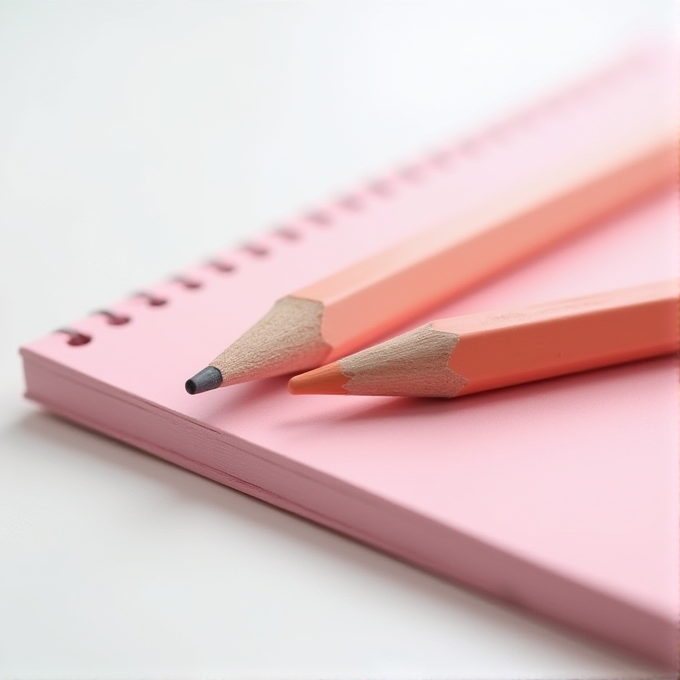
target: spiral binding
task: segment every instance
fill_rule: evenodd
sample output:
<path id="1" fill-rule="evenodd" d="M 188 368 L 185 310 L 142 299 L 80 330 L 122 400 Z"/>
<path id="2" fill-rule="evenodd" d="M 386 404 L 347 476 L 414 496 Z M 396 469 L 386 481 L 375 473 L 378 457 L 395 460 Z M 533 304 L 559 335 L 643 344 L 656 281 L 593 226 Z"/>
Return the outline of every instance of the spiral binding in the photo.
<path id="1" fill-rule="evenodd" d="M 556 94 L 547 97 L 528 108 L 475 135 L 437 149 L 426 155 L 421 162 L 408 164 L 389 175 L 370 181 L 358 192 L 343 195 L 333 204 L 341 209 L 343 213 L 360 213 L 370 208 L 371 201 L 392 198 L 401 191 L 403 185 L 416 185 L 426 181 L 429 172 L 450 172 L 458 167 L 460 161 L 477 154 L 490 142 L 502 140 L 531 125 L 535 125 L 548 114 L 567 105 L 571 102 L 593 94 L 628 70 L 637 53 L 632 56 L 606 68 L 591 78 Z M 301 221 L 314 227 L 323 229 L 333 227 L 336 220 L 331 210 L 321 208 L 304 214 Z M 304 229 L 298 225 L 284 224 L 273 229 L 269 233 L 291 243 L 304 238 Z M 54 332 L 68 335 L 67 344 L 74 347 L 84 346 L 93 340 L 91 335 L 70 327 L 63 327 Z M 229 275 L 236 273 L 239 269 L 233 262 L 220 258 L 208 260 L 207 265 L 222 274 Z M 263 258 L 271 253 L 270 248 L 255 242 L 245 242 L 238 250 L 246 252 L 255 258 Z M 116 326 L 126 325 L 132 318 L 108 309 L 102 309 L 93 313 L 105 316 L 108 324 Z M 139 291 L 136 296 L 146 299 L 148 306 L 160 307 L 169 303 L 168 299 L 147 291 Z M 199 290 L 203 285 L 203 281 L 180 275 L 173 278 L 188 290 Z"/>

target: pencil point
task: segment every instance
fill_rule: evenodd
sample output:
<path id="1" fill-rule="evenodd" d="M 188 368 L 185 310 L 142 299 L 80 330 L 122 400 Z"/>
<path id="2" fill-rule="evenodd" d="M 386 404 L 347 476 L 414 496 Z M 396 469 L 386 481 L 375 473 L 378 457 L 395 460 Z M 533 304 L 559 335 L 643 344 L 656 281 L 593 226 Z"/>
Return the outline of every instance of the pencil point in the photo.
<path id="1" fill-rule="evenodd" d="M 208 366 L 200 371 L 185 383 L 185 388 L 188 393 L 192 395 L 212 390 L 220 387 L 223 379 L 220 370 L 212 366 Z"/>
<path id="2" fill-rule="evenodd" d="M 344 385 L 348 382 L 349 378 L 343 374 L 341 366 L 338 362 L 335 362 L 293 377 L 288 384 L 289 392 L 294 395 L 309 394 L 347 394 L 347 390 L 344 389 Z"/>
<path id="3" fill-rule="evenodd" d="M 321 302 L 289 296 L 278 301 L 266 315 L 209 364 L 221 372 L 223 387 L 253 380 L 300 372 L 321 365 L 330 352 L 330 346 L 325 342 L 321 333 L 323 306 Z"/>

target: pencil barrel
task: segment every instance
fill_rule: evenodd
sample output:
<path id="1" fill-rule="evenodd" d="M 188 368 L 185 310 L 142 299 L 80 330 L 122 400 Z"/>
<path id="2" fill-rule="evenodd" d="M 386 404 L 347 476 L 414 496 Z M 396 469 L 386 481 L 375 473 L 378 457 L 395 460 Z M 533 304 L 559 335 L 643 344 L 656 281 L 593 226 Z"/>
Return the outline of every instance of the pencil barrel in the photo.
<path id="1" fill-rule="evenodd" d="M 624 301 L 625 292 L 583 299 L 587 308 L 566 300 L 564 306 L 537 308 L 540 312 L 521 318 L 506 318 L 497 325 L 458 334 L 460 338 L 450 357 L 449 368 L 467 379 L 467 384 L 456 396 L 667 354 L 677 351 L 679 347 L 677 282 L 666 282 L 646 288 L 652 295 L 661 293 L 662 297 Z"/>

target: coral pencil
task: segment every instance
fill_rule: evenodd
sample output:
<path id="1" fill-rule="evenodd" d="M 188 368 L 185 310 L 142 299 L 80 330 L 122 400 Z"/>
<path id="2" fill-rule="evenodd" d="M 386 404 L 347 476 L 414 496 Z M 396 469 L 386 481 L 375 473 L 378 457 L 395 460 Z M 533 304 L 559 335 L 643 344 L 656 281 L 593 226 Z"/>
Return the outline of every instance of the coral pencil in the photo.
<path id="1" fill-rule="evenodd" d="M 657 127 L 650 128 L 584 154 L 572 162 L 519 187 L 479 209 L 439 225 L 374 256 L 279 300 L 265 317 L 185 384 L 191 394 L 254 379 L 307 370 L 367 346 L 370 342 L 452 297 L 545 249 L 670 184 L 675 178 L 677 143 L 664 125 Z"/>
<path id="2" fill-rule="evenodd" d="M 669 280 L 600 294 L 519 308 L 483 313 L 438 320 L 331 364 L 292 378 L 288 389 L 294 394 L 342 394 L 429 397 L 452 397 L 670 353 L 678 351 L 678 280 Z"/>

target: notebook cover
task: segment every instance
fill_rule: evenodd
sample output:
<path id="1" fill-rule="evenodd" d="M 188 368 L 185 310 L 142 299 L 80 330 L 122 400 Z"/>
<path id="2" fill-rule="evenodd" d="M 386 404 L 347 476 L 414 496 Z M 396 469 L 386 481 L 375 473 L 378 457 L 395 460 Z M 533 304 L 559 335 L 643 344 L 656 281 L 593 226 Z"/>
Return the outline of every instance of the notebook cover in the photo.
<path id="1" fill-rule="evenodd" d="M 109 308 L 130 321 L 116 326 L 104 313 L 89 318 L 23 347 L 28 397 L 71 419 L 134 444 L 161 457 L 355 537 L 443 575 L 674 666 L 677 658 L 678 564 L 677 359 L 668 357 L 445 401 L 381 398 L 291 397 L 284 378 L 241 385 L 194 397 L 185 394 L 182 382 L 262 316 L 279 297 L 439 221 L 457 214 L 571 157 L 598 139 L 618 137 L 664 111 L 674 126 L 677 73 L 666 52 L 644 48 L 596 76 L 474 138 L 447 147 L 413 164 L 408 172 L 389 176 L 315 213 L 290 222 L 241 249 L 218 254 L 217 262 L 189 268 L 183 280 L 166 281 Z M 678 193 L 673 189 L 429 314 L 433 318 L 584 294 L 678 276 Z"/>

